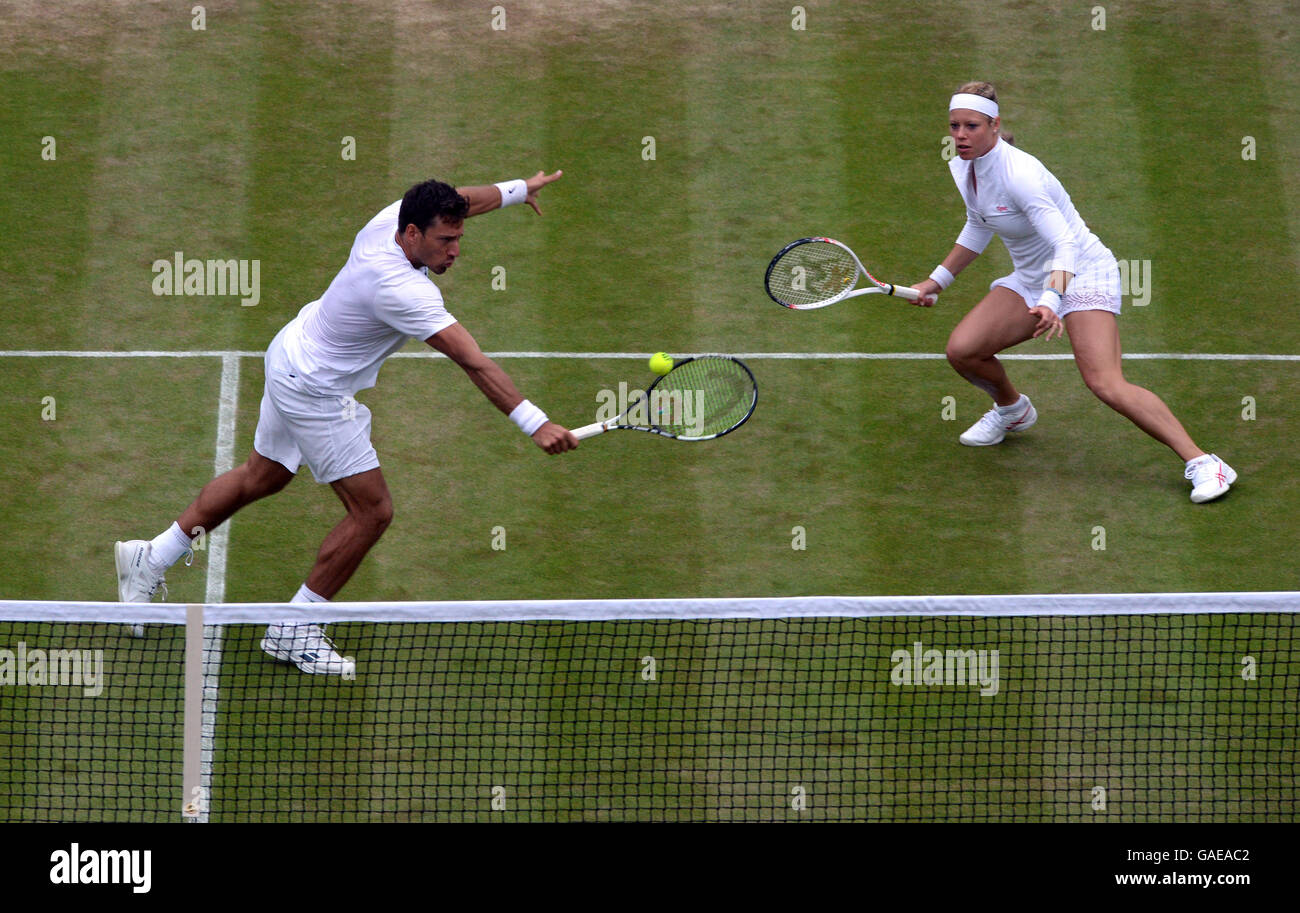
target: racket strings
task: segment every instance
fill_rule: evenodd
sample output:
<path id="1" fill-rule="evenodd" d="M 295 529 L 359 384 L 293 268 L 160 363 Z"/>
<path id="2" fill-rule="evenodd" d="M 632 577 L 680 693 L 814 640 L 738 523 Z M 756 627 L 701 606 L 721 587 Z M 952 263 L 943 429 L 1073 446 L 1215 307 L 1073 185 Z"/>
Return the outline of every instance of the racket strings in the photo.
<path id="1" fill-rule="evenodd" d="M 720 434 L 743 422 L 752 410 L 756 395 L 756 387 L 749 371 L 729 357 L 698 357 L 676 367 L 648 392 L 651 425 L 681 437 L 703 437 Z"/>
<path id="2" fill-rule="evenodd" d="M 829 301 L 849 292 L 855 286 L 858 274 L 857 265 L 852 255 L 840 246 L 822 241 L 812 240 L 791 247 L 772 264 L 767 277 L 768 289 L 773 298 L 788 307 L 798 307 Z"/>

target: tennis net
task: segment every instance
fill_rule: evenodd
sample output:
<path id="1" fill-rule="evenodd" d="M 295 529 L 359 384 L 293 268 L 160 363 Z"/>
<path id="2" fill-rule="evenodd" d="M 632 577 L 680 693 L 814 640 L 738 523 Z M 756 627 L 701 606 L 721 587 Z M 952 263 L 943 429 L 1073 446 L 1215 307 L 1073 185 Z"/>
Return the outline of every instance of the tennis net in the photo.
<path id="1" fill-rule="evenodd" d="M 0 601 L 0 821 L 1277 821 L 1295 821 L 1300 675 L 1296 593 L 807 598 L 197 606 Z M 265 625 L 288 618 L 325 623 L 340 652 L 356 660 L 356 676 L 308 675 L 261 652 Z M 146 623 L 144 638 L 131 637 L 131 621 Z"/>

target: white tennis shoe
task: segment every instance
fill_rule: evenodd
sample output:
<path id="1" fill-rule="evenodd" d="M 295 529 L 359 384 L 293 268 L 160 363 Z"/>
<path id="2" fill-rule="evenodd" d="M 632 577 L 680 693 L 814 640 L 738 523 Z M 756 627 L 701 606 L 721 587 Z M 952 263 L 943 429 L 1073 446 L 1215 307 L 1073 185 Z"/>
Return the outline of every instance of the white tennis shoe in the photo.
<path id="1" fill-rule="evenodd" d="M 996 406 L 986 413 L 959 438 L 962 444 L 970 446 L 986 446 L 998 444 L 1004 439 L 1006 433 L 1026 430 L 1036 422 L 1037 416 L 1036 410 L 1027 396 L 1022 395 L 1021 400 L 1011 412 L 1003 414 Z"/>
<path id="2" fill-rule="evenodd" d="M 152 546 L 146 539 L 115 542 L 115 561 L 118 581 L 119 601 L 126 603 L 149 603 L 160 589 L 164 599 L 168 596 L 163 574 L 155 573 L 151 568 L 148 561 Z M 131 624 L 131 634 L 140 638 L 144 633 L 142 624 Z"/>
<path id="3" fill-rule="evenodd" d="M 1237 479 L 1237 473 L 1214 454 L 1206 454 L 1185 467 L 1185 478 L 1191 481 L 1193 488 L 1190 497 L 1193 502 L 1202 503 L 1219 497 L 1228 491 L 1230 487 Z"/>
<path id="4" fill-rule="evenodd" d="M 278 660 L 292 663 L 302 671 L 311 674 L 339 675 L 349 678 L 355 677 L 355 662 L 350 658 L 340 655 L 332 642 L 325 634 L 322 627 L 316 624 L 280 624 L 269 626 L 261 643 L 262 650 Z"/>

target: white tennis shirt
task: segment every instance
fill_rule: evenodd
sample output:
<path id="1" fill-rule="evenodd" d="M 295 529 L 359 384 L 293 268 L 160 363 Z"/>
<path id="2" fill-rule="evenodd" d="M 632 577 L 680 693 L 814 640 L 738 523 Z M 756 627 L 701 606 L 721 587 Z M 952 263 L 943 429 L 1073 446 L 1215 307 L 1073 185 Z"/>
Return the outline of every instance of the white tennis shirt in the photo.
<path id="1" fill-rule="evenodd" d="M 981 254 L 995 233 L 1003 240 L 1017 272 L 1031 289 L 1045 288 L 1049 271 L 1060 269 L 1077 275 L 1113 256 L 1082 220 L 1060 182 L 1033 156 L 999 139 L 988 153 L 970 161 L 954 158 L 948 165 L 967 208 L 967 222 L 955 243 Z M 971 186 L 970 173 L 974 168 L 975 188 Z"/>
<path id="2" fill-rule="evenodd" d="M 401 200 L 380 211 L 357 235 L 347 262 L 321 298 L 306 305 L 278 336 L 268 354 L 268 364 L 297 375 L 310 387 L 327 394 L 351 394 L 374 386 L 383 361 L 413 338 L 424 340 L 457 321 L 446 311 L 440 290 L 428 279 L 427 268 L 414 268 L 395 241 Z"/>

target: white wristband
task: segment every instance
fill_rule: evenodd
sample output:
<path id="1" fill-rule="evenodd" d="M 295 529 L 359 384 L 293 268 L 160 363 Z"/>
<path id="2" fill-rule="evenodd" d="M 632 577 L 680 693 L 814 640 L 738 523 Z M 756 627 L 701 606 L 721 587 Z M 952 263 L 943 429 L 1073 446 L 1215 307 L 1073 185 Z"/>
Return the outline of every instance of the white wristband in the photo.
<path id="1" fill-rule="evenodd" d="M 951 285 L 955 277 L 950 271 L 941 264 L 934 269 L 929 278 L 934 281 L 939 285 L 942 291 Z"/>
<path id="2" fill-rule="evenodd" d="M 525 181 L 520 179 L 494 184 L 501 193 L 501 208 L 526 201 L 527 195 L 527 186 Z"/>
<path id="3" fill-rule="evenodd" d="M 1061 293 L 1053 288 L 1049 287 L 1042 292 L 1036 306 L 1046 307 L 1055 315 L 1059 315 L 1059 309 L 1062 298 Z"/>
<path id="4" fill-rule="evenodd" d="M 510 414 L 509 418 L 530 437 L 549 420 L 546 414 L 525 398 Z"/>

